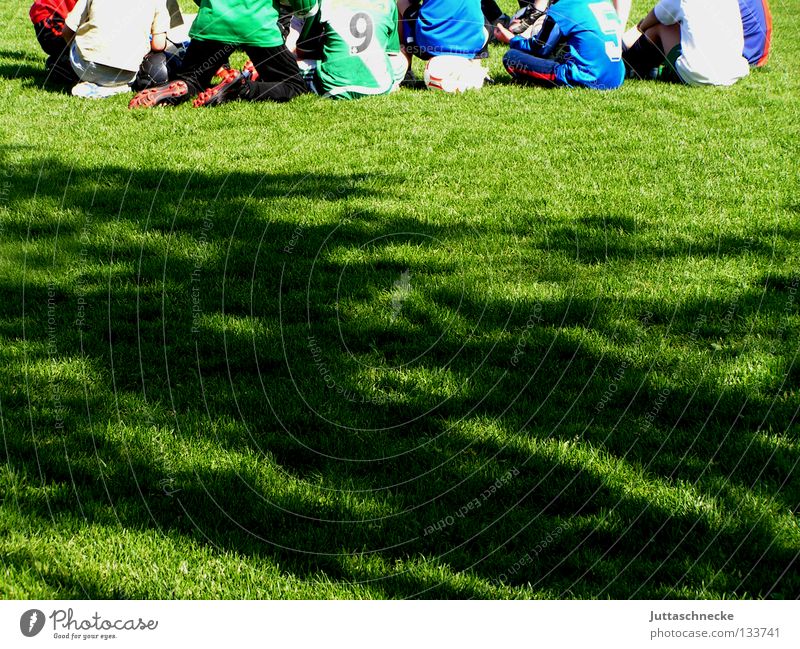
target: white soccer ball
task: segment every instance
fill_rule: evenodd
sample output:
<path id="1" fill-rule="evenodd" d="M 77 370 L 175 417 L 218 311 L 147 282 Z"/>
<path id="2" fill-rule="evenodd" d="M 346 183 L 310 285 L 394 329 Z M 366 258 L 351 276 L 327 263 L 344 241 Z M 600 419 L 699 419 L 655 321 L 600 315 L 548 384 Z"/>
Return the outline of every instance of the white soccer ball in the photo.
<path id="1" fill-rule="evenodd" d="M 426 64 L 423 76 L 425 84 L 428 89 L 441 91 L 449 93 L 458 93 L 473 89 L 480 89 L 484 84 L 486 77 L 486 72 L 479 62 L 462 57 L 447 55 L 432 57 Z"/>

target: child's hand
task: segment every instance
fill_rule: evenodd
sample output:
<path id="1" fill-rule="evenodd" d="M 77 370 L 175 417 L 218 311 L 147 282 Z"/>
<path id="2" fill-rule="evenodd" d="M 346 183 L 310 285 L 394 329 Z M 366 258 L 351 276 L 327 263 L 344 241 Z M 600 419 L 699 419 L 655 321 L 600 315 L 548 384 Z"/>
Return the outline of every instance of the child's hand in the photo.
<path id="1" fill-rule="evenodd" d="M 159 52 L 165 50 L 166 46 L 166 33 L 161 33 L 157 34 L 153 34 L 151 40 L 151 51 Z"/>
<path id="2" fill-rule="evenodd" d="M 497 23 L 494 28 L 494 37 L 499 41 L 503 43 L 508 44 L 515 35 L 500 23 Z"/>

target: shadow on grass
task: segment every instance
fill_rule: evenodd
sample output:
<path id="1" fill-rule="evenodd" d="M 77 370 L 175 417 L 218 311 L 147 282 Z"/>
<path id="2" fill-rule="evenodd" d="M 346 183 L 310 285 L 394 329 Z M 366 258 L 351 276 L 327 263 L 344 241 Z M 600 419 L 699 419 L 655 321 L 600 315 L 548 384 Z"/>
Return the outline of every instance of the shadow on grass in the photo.
<path id="1" fill-rule="evenodd" d="M 24 63 L 15 64 L 0 64 L 0 78 L 11 80 L 24 79 L 27 84 L 37 87 L 46 87 L 47 75 L 43 68 Z"/>
<path id="2" fill-rule="evenodd" d="M 391 212 L 382 190 L 392 179 L 358 175 L 234 174 L 105 168 L 69 169 L 54 159 L 16 172 L 12 210 L 35 196 L 42 205 L 5 229 L 21 246 L 9 252 L 17 272 L 0 280 L 0 328 L 6 340 L 2 394 L 9 469 L 30 488 L 21 491 L 20 506 L 34 527 L 56 518 L 175 533 L 238 555 L 271 561 L 306 580 L 321 576 L 347 584 L 368 581 L 383 597 L 486 597 L 509 585 L 519 592 L 584 597 L 660 597 L 672 595 L 792 596 L 800 586 L 790 567 L 799 551 L 785 512 L 797 510 L 796 377 L 794 277 L 768 274 L 763 284 L 742 288 L 735 299 L 617 301 L 611 296 L 594 297 L 575 282 L 584 258 L 565 261 L 565 228 L 553 223 L 546 248 L 507 253 L 520 232 L 434 225 Z M 680 257 L 681 247 L 647 248 L 632 218 L 587 214 L 575 226 L 594 231 L 590 263 L 623 257 Z M 727 382 L 742 359 L 756 364 L 759 350 L 776 360 L 766 377 Z M 61 582 L 66 595 L 136 596 L 117 587 Z M 735 257 L 746 253 L 736 237 L 719 241 L 704 254 Z M 531 284 L 557 287 L 533 297 L 513 291 L 523 271 Z M 769 262 L 770 247 L 756 238 L 745 251 Z M 469 584 L 442 575 L 471 574 Z"/>
<path id="3" fill-rule="evenodd" d="M 6 59 L 0 65 L 0 79 L 11 80 L 20 80 L 24 88 L 34 88 L 59 93 L 64 93 L 69 89 L 66 85 L 50 79 L 45 67 L 45 54 L 41 52 L 41 58 L 32 54 L 15 50 L 0 50 L 0 59 Z M 35 38 L 31 29 L 31 39 Z"/>

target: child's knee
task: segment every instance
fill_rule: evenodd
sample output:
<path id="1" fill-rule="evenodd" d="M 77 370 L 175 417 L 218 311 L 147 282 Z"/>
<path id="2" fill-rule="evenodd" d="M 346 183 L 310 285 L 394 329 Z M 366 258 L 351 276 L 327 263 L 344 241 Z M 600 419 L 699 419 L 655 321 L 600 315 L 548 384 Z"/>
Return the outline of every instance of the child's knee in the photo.
<path id="1" fill-rule="evenodd" d="M 520 66 L 520 58 L 518 53 L 514 50 L 508 50 L 503 57 L 502 62 L 504 67 L 509 74 L 516 77 L 516 73 Z"/>
<path id="2" fill-rule="evenodd" d="M 649 28 L 644 32 L 644 36 L 656 44 L 660 44 L 661 40 L 662 31 L 661 29 L 663 26 L 659 24 Z"/>

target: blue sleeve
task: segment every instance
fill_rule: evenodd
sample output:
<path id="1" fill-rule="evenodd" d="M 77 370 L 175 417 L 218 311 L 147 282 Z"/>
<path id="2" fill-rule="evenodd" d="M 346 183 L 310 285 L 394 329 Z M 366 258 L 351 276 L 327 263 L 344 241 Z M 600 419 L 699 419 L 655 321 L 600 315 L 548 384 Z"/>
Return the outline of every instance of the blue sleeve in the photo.
<path id="1" fill-rule="evenodd" d="M 509 48 L 514 49 L 529 53 L 531 50 L 531 45 L 532 39 L 527 39 L 522 36 L 518 35 L 512 38 L 509 42 Z"/>
<path id="2" fill-rule="evenodd" d="M 520 36 L 513 37 L 509 43 L 510 48 L 530 53 L 536 56 L 549 57 L 557 48 L 562 38 L 562 32 L 552 17 L 548 15 L 545 19 L 541 29 L 535 36 L 527 39 Z"/>

